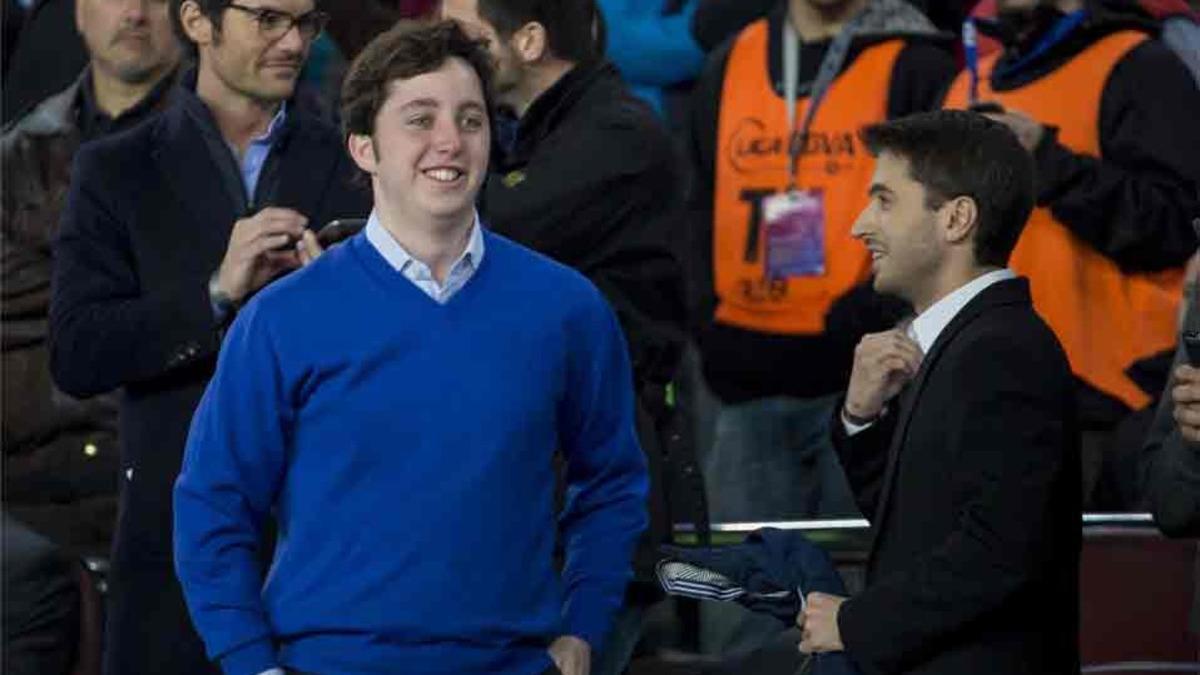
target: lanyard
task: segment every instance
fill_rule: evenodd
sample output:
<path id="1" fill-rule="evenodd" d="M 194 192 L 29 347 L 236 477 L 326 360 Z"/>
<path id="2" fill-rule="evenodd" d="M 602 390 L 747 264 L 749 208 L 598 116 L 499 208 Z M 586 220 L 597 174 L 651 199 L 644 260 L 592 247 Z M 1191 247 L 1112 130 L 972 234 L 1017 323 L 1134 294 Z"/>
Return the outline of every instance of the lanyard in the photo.
<path id="1" fill-rule="evenodd" d="M 797 98 L 799 93 L 800 41 L 789 16 L 785 15 L 782 30 L 784 66 L 784 94 L 786 98 L 788 129 L 791 134 L 789 144 L 789 180 L 791 189 L 798 189 L 798 176 L 799 160 L 807 141 L 808 134 L 815 115 L 824 97 L 841 70 L 848 55 L 851 43 L 859 25 L 870 12 L 870 4 L 866 8 L 844 26 L 828 47 L 820 65 L 809 95 L 809 105 L 800 128 L 796 130 L 796 118 Z"/>
<path id="2" fill-rule="evenodd" d="M 962 40 L 964 51 L 964 58 L 969 76 L 969 92 L 968 101 L 970 106 L 974 106 L 978 101 L 979 65 L 978 42 L 978 31 L 973 18 L 967 18 L 964 22 L 962 28 Z"/>

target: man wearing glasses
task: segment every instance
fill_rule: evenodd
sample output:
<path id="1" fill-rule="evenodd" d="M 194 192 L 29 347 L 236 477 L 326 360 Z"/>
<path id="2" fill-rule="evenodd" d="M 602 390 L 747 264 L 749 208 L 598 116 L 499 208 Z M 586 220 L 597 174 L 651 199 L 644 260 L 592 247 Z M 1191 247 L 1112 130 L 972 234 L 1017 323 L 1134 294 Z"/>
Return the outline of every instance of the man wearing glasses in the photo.
<path id="1" fill-rule="evenodd" d="M 369 194 L 351 181 L 355 173 L 336 130 L 290 102 L 309 47 L 327 20 L 311 0 L 170 0 L 171 21 L 195 61 L 165 112 L 134 129 L 85 147 L 79 154 L 58 239 L 50 324 L 51 369 L 61 390 L 80 397 L 121 390 L 121 498 L 112 564 L 105 672 L 114 675 L 213 673 L 190 623 L 173 571 L 171 494 L 192 413 L 213 370 L 223 329 L 252 294 L 281 275 L 308 263 L 322 252 L 312 231 L 333 219 L 364 217 L 369 211 Z"/>

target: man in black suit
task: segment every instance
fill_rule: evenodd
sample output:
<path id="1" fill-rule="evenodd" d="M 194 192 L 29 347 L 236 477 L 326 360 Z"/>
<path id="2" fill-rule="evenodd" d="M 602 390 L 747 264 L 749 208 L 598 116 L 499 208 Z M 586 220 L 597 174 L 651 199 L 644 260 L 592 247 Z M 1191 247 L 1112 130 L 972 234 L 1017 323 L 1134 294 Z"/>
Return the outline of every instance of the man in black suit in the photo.
<path id="1" fill-rule="evenodd" d="M 813 593 L 797 621 L 803 632 L 801 652 L 846 651 L 865 674 L 1062 674 L 1078 672 L 1078 567 L 1080 540 L 1079 444 L 1070 368 L 1056 339 L 1032 308 L 1027 282 L 1004 268 L 1033 205 L 1032 160 L 1013 134 L 1000 125 L 970 112 L 935 112 L 867 128 L 862 136 L 878 160 L 867 206 L 851 232 L 871 250 L 877 290 L 908 299 L 919 315 L 904 328 L 865 337 L 857 347 L 851 380 L 835 429 L 835 444 L 864 514 L 870 514 L 874 532 L 864 592 L 849 599 Z"/>
<path id="2" fill-rule="evenodd" d="M 51 371 L 62 391 L 84 397 L 120 388 L 121 497 L 113 556 L 105 670 L 113 675 L 211 672 L 211 667 L 191 626 L 173 571 L 171 495 L 192 413 L 213 370 L 223 327 L 249 295 L 284 273 L 310 261 L 321 252 L 312 230 L 335 218 L 364 217 L 369 211 L 369 194 L 351 181 L 356 174 L 337 131 L 290 102 L 302 62 L 325 20 L 311 0 L 172 0 L 170 11 L 175 28 L 196 57 L 196 65 L 163 114 L 131 130 L 86 146 L 79 153 L 57 247 L 51 310 Z"/>

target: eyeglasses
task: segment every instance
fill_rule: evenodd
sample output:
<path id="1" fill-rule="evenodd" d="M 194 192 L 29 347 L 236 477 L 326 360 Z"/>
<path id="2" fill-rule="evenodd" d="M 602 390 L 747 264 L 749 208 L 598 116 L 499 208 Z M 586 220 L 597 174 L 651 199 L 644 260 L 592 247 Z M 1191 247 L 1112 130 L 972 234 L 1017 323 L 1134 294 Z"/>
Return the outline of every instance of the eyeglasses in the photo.
<path id="1" fill-rule="evenodd" d="M 256 22 L 261 36 L 266 39 L 273 41 L 278 40 L 285 36 L 293 27 L 297 27 L 301 38 L 307 41 L 314 39 L 324 28 L 328 22 L 330 15 L 321 11 L 311 11 L 300 16 L 296 16 L 286 12 L 268 8 L 258 8 L 245 6 L 230 2 L 225 7 L 244 12 L 251 15 Z"/>

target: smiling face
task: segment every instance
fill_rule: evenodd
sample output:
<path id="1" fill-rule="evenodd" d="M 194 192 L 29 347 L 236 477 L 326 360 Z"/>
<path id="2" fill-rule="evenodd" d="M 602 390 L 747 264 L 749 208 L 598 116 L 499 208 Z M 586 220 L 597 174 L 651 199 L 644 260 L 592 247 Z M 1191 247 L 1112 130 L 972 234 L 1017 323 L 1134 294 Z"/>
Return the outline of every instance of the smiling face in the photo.
<path id="1" fill-rule="evenodd" d="M 870 201 L 853 226 L 852 235 L 863 242 L 871 253 L 875 289 L 880 292 L 894 294 L 920 306 L 931 294 L 946 255 L 938 224 L 938 210 L 928 208 L 926 188 L 910 176 L 908 159 L 884 151 L 878 158 L 870 190 Z"/>
<path id="2" fill-rule="evenodd" d="M 166 0 L 77 0 L 75 17 L 76 25 L 86 46 L 94 68 L 109 76 L 131 84 L 137 84 L 150 81 L 173 67 L 180 57 L 181 49 L 171 29 Z"/>
<path id="3" fill-rule="evenodd" d="M 371 174 L 377 206 L 391 211 L 404 223 L 431 223 L 439 227 L 460 226 L 473 216 L 476 196 L 486 175 L 490 142 L 489 119 L 480 79 L 469 63 L 459 57 L 450 57 L 436 70 L 409 78 L 396 80 L 389 85 L 389 92 L 375 119 L 373 135 L 351 134 L 348 141 L 350 153 L 360 168 Z"/>
<path id="4" fill-rule="evenodd" d="M 202 14 L 193 2 L 184 2 L 182 10 L 185 28 L 199 50 L 200 68 L 212 76 L 211 81 L 218 82 L 226 92 L 258 101 L 273 104 L 291 97 L 312 41 L 302 36 L 298 27 L 293 27 L 280 37 L 274 38 L 263 35 L 258 18 L 251 10 L 268 10 L 298 17 L 314 11 L 314 0 L 245 0 L 236 4 L 247 9 L 227 7 L 223 10 L 219 26 Z"/>

